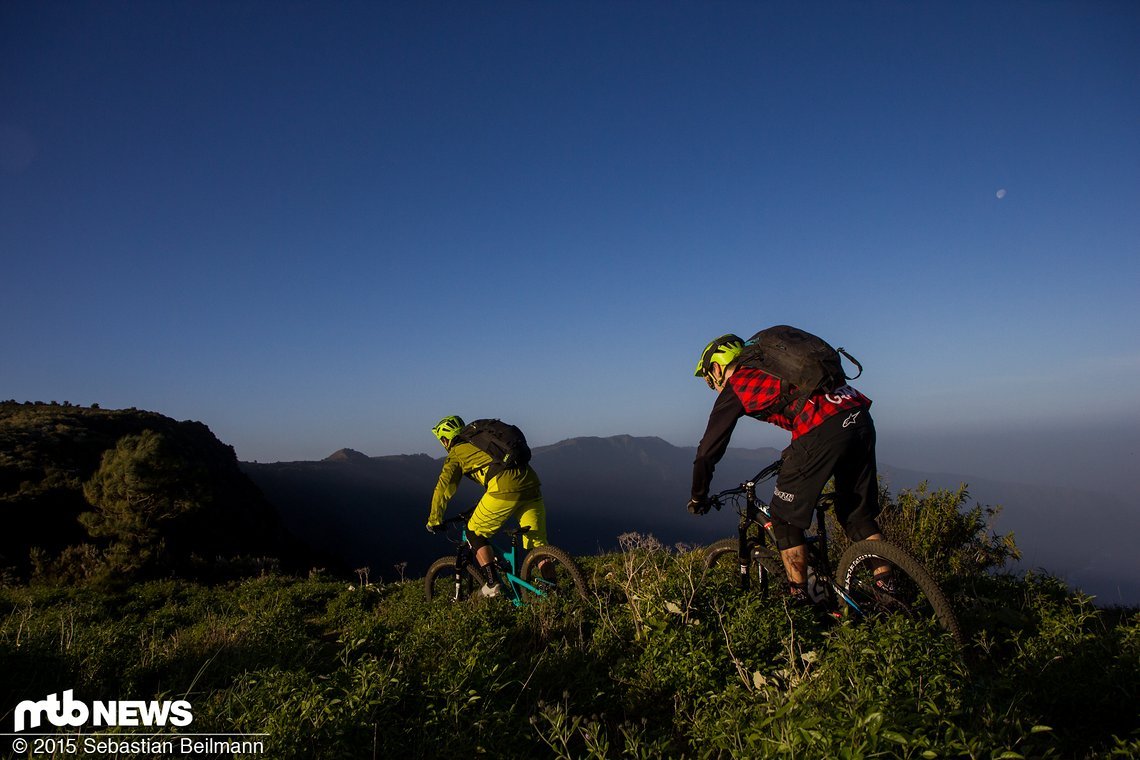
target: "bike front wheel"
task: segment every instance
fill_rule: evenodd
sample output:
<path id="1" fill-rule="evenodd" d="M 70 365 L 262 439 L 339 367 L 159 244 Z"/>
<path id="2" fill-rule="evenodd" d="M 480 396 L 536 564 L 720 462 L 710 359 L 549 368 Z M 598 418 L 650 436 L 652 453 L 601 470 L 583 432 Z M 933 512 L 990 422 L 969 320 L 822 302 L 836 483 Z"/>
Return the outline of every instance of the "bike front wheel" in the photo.
<path id="1" fill-rule="evenodd" d="M 456 582 L 456 559 L 453 555 L 437 559 L 429 568 L 424 579 L 425 594 L 428 601 L 438 600 L 463 601 L 469 599 L 483 585 L 483 579 L 476 569 L 468 564 Z"/>
<path id="2" fill-rule="evenodd" d="M 782 561 L 777 552 L 758 544 L 755 540 L 750 540 L 748 546 L 750 558 L 749 567 L 749 575 L 765 594 L 777 595 L 786 593 L 787 588 L 786 575 Z M 725 538 L 715 542 L 707 548 L 704 565 L 706 574 L 711 574 L 716 578 L 729 578 L 738 579 L 739 571 L 739 538 Z"/>
<path id="3" fill-rule="evenodd" d="M 588 593 L 588 588 L 584 573 L 572 557 L 564 551 L 554 546 L 545 545 L 536 547 L 530 550 L 524 560 L 520 572 L 522 579 L 542 591 L 543 595 L 576 596 L 586 600 Z"/>
<path id="4" fill-rule="evenodd" d="M 935 580 L 919 562 L 902 548 L 882 540 L 863 540 L 850 545 L 840 558 L 837 582 L 859 615 L 867 618 L 885 615 L 902 615 L 917 621 L 933 620 L 961 645 L 962 639 L 959 624 L 951 606 Z M 881 569 L 884 564 L 890 568 L 887 583 L 876 583 L 876 568 Z"/>

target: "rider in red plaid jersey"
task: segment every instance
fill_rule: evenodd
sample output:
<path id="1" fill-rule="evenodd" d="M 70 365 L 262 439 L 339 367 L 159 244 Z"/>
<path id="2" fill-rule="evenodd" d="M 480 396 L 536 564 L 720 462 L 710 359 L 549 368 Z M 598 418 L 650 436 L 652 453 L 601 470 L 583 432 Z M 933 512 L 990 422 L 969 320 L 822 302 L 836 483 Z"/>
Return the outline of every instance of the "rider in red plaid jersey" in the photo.
<path id="1" fill-rule="evenodd" d="M 834 475 L 836 516 L 851 540 L 882 539 L 876 518 L 879 508 L 874 425 L 869 412 L 871 400 L 849 385 L 810 394 L 797 413 L 793 397 L 781 379 L 737 360 L 744 348 L 744 340 L 730 333 L 715 340 L 706 347 L 694 373 L 719 393 L 695 457 L 689 512 L 700 515 L 709 511 L 708 493 L 716 463 L 723 457 L 738 419 L 747 415 L 791 431 L 792 442 L 782 453 L 783 461 L 772 498 L 773 531 L 784 563 L 793 597 L 806 598 L 807 555 L 804 534 L 824 486 Z"/>

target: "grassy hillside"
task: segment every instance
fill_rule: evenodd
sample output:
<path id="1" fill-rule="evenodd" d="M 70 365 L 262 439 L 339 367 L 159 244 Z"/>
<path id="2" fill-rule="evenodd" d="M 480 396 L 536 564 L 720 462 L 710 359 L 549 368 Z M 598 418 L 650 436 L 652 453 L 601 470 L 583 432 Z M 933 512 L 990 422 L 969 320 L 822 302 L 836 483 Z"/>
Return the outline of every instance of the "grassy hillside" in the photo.
<path id="1" fill-rule="evenodd" d="M 1135 757 L 1140 751 L 1140 614 L 1098 610 L 1050 578 L 976 575 L 953 589 L 956 600 L 969 600 L 970 644 L 961 652 L 939 631 L 895 622 L 871 624 L 824 622 L 809 611 L 741 593 L 728 582 L 702 579 L 699 552 L 674 552 L 638 536 L 626 536 L 624 551 L 585 560 L 593 591 L 588 602 L 553 601 L 516 609 L 501 600 L 427 604 L 418 581 L 379 585 L 270 576 L 212 587 L 177 581 L 153 581 L 114 592 L 42 586 L 0 588 L 0 703 L 7 712 L 1 731 L 11 731 L 11 705 L 72 687 L 81 699 L 186 699 L 193 705 L 194 732 L 264 732 L 266 758 L 333 758 L 483 756 L 510 758 L 971 757 Z"/>

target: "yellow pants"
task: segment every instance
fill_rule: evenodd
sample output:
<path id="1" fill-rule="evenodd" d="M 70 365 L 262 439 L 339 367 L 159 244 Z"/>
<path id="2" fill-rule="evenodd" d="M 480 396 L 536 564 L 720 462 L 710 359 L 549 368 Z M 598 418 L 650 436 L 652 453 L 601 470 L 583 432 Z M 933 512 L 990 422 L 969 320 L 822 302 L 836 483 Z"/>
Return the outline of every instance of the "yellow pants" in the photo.
<path id="1" fill-rule="evenodd" d="M 523 536 L 524 547 L 528 549 L 547 544 L 545 506 L 541 495 L 536 499 L 506 499 L 488 492 L 484 494 L 475 509 L 467 525 L 468 530 L 485 538 L 489 538 L 501 529 L 504 523 L 510 518 L 515 518 L 521 526 L 530 528 Z"/>

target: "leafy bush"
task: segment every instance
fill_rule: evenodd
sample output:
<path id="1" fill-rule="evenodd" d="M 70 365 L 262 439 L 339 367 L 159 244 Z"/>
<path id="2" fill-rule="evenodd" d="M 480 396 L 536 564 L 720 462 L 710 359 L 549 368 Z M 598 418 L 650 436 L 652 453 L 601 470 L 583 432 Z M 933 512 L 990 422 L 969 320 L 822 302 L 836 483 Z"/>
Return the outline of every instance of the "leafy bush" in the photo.
<path id="1" fill-rule="evenodd" d="M 904 489 L 894 501 L 888 490 L 881 487 L 879 524 L 888 539 L 906 550 L 917 559 L 939 580 L 971 578 L 1000 569 L 1021 557 L 1012 533 L 1000 535 L 992 531 L 991 524 L 1002 508 L 979 505 L 969 506 L 970 496 L 965 484 L 956 490 L 940 489 L 930 491 L 926 482 L 913 489 Z M 828 511 L 828 528 L 834 562 L 849 544 L 833 513 Z"/>

